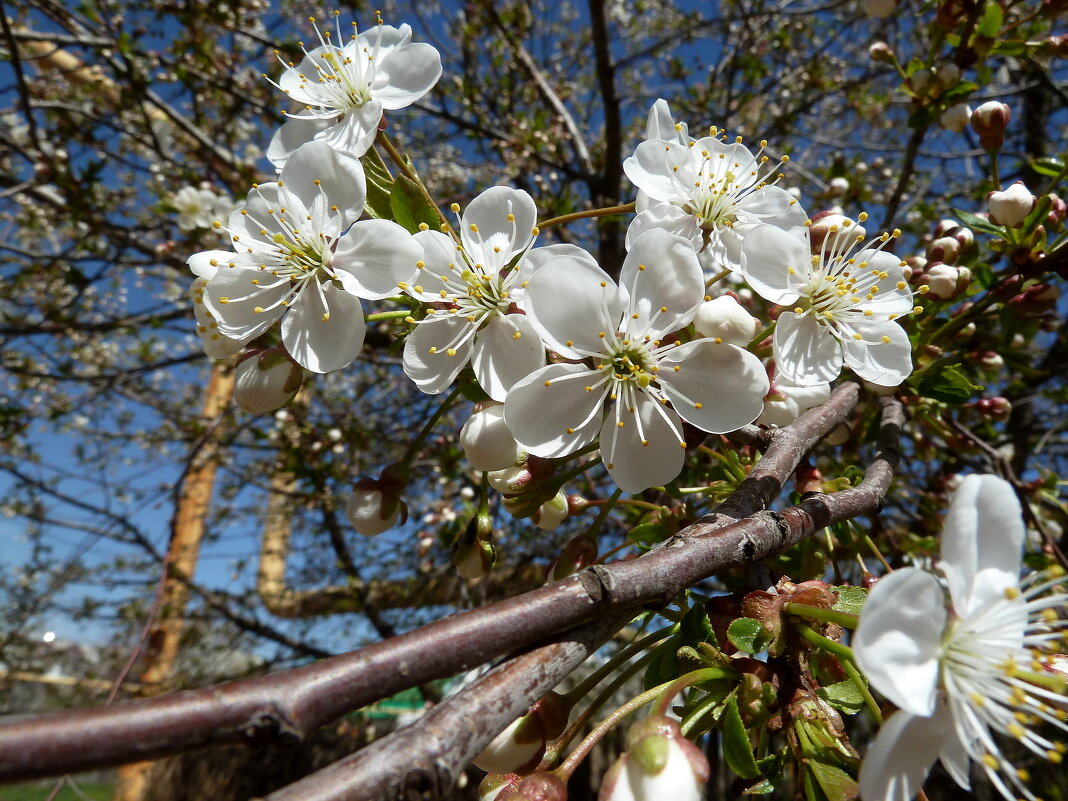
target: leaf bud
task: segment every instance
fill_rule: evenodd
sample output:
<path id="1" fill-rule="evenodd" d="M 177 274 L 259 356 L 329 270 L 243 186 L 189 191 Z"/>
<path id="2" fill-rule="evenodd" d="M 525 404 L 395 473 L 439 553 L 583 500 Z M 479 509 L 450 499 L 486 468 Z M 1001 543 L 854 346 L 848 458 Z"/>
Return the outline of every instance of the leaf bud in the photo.
<path id="1" fill-rule="evenodd" d="M 291 401 L 301 387 L 303 380 L 303 370 L 281 348 L 262 351 L 253 351 L 243 356 L 235 368 L 233 397 L 240 409 L 255 414 L 261 414 L 274 411 Z"/>

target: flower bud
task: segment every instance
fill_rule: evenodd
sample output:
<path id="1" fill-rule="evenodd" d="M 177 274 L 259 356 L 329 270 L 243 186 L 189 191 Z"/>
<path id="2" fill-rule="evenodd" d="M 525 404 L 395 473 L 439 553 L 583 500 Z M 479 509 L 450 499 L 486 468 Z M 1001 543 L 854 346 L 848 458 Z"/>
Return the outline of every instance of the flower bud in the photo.
<path id="1" fill-rule="evenodd" d="M 893 63 L 895 59 L 894 53 L 890 46 L 885 41 L 876 41 L 869 46 L 869 55 L 872 60 L 876 62 L 886 62 Z"/>
<path id="2" fill-rule="evenodd" d="M 489 485 L 502 494 L 508 495 L 522 492 L 532 479 L 532 475 L 524 463 L 499 470 L 492 471 L 487 474 L 487 478 Z"/>
<path id="3" fill-rule="evenodd" d="M 495 801 L 503 794 L 515 788 L 521 780 L 520 776 L 514 773 L 502 774 L 490 773 L 483 779 L 478 788 L 478 801 Z"/>
<path id="4" fill-rule="evenodd" d="M 980 145 L 987 150 L 998 150 L 1004 142 L 1004 133 L 1011 116 L 1011 110 L 1006 104 L 996 101 L 989 101 L 982 104 L 973 111 L 971 118 L 971 124 L 974 131 L 978 134 Z"/>
<path id="5" fill-rule="evenodd" d="M 492 541 L 492 520 L 488 514 L 478 513 L 468 524 L 464 531 L 453 544 L 451 558 L 454 567 L 460 576 L 466 580 L 477 580 L 491 570 L 496 561 L 496 550 Z M 484 768 L 488 772 L 507 772 Z"/>
<path id="6" fill-rule="evenodd" d="M 761 329 L 760 322 L 752 316 L 731 295 L 727 294 L 700 304 L 694 317 L 693 322 L 695 329 L 701 336 L 715 339 L 744 348 Z"/>
<path id="7" fill-rule="evenodd" d="M 953 237 L 944 236 L 936 239 L 928 244 L 926 253 L 929 260 L 935 262 L 942 262 L 945 264 L 954 264 L 960 254 L 960 243 Z"/>
<path id="8" fill-rule="evenodd" d="M 861 0 L 861 8 L 866 15 L 879 19 L 883 19 L 891 15 L 897 7 L 897 0 Z"/>
<path id="9" fill-rule="evenodd" d="M 488 773 L 524 773 L 537 766 L 544 754 L 545 738 L 543 726 L 539 716 L 528 714 L 514 721 L 485 747 L 471 762 Z"/>
<path id="10" fill-rule="evenodd" d="M 632 726 L 627 738 L 627 750 L 606 773 L 598 797 L 598 801 L 700 801 L 710 772 L 707 759 L 699 748 L 683 736 L 677 722 L 662 716 L 650 716 Z"/>
<path id="11" fill-rule="evenodd" d="M 939 117 L 939 121 L 943 128 L 956 133 L 961 133 L 968 127 L 971 117 L 972 111 L 968 104 L 963 102 L 958 102 L 945 109 Z"/>
<path id="12" fill-rule="evenodd" d="M 384 486 L 386 482 L 371 478 L 361 478 L 356 484 L 346 506 L 346 514 L 353 527 L 363 536 L 374 536 L 380 534 L 394 526 L 398 521 L 405 522 L 407 518 L 407 511 L 404 503 Z"/>
<path id="13" fill-rule="evenodd" d="M 581 534 L 569 541 L 559 556 L 551 562 L 547 571 L 547 581 L 558 581 L 592 564 L 598 556 L 598 546 L 596 538 Z"/>
<path id="14" fill-rule="evenodd" d="M 1007 190 L 991 193 L 988 200 L 991 221 L 996 224 L 1014 228 L 1020 227 L 1035 205 L 1035 198 L 1027 188 L 1022 181 L 1016 181 Z"/>
<path id="15" fill-rule="evenodd" d="M 929 265 L 923 281 L 929 288 L 928 296 L 936 300 L 944 301 L 953 299 L 963 287 L 959 287 L 959 281 L 960 275 L 956 267 L 936 262 Z"/>
<path id="16" fill-rule="evenodd" d="M 521 457 L 521 449 L 515 441 L 504 420 L 504 405 L 496 402 L 489 402 L 472 414 L 465 423 L 460 432 L 460 443 L 470 464 L 474 469 L 484 471 L 497 471 L 513 466 Z"/>
<path id="17" fill-rule="evenodd" d="M 1057 227 L 1068 218 L 1068 204 L 1057 195 L 1051 193 L 1049 196 L 1051 203 L 1050 213 L 1045 223 L 1051 227 Z"/>
<path id="18" fill-rule="evenodd" d="M 967 12 L 971 5 L 965 6 L 964 0 L 943 0 L 936 11 L 935 24 L 945 30 L 951 30 L 957 27 L 963 20 Z"/>
<path id="19" fill-rule="evenodd" d="M 959 66 L 951 62 L 941 66 L 938 70 L 936 77 L 939 84 L 943 89 L 948 89 L 954 87 L 960 82 L 961 76 L 961 70 Z"/>
<path id="20" fill-rule="evenodd" d="M 566 493 L 561 489 L 556 496 L 540 505 L 533 515 L 533 521 L 538 528 L 544 530 L 552 530 L 559 526 L 568 516 L 568 503 Z"/>
<path id="21" fill-rule="evenodd" d="M 840 196 L 846 194 L 849 190 L 850 186 L 848 180 L 844 177 L 839 176 L 831 179 L 828 183 L 828 194 L 832 196 Z"/>
<path id="22" fill-rule="evenodd" d="M 826 402 L 830 395 L 830 384 L 824 383 L 808 386 L 801 386 L 781 375 L 775 375 L 769 393 L 765 398 L 763 411 L 756 421 L 759 424 L 781 426 L 786 426 L 793 422 L 806 411 Z"/>
<path id="23" fill-rule="evenodd" d="M 234 400 L 242 410 L 255 414 L 260 414 L 274 411 L 292 400 L 301 386 L 303 379 L 303 370 L 281 349 L 264 351 L 254 351 L 241 358 L 235 369 Z"/>
<path id="24" fill-rule="evenodd" d="M 985 417 L 992 419 L 1003 419 L 1008 417 L 1012 410 L 1012 403 L 1005 398 L 1000 396 L 992 398 L 983 398 L 976 402 L 976 408 L 979 413 Z"/>
<path id="25" fill-rule="evenodd" d="M 547 772 L 537 772 L 522 778 L 515 787 L 499 797 L 498 801 L 567 801 L 568 796 L 565 781 L 555 774 Z"/>
<path id="26" fill-rule="evenodd" d="M 925 94 L 932 81 L 932 72 L 928 69 L 917 69 L 909 78 L 908 82 L 911 89 L 917 94 L 921 95 Z"/>

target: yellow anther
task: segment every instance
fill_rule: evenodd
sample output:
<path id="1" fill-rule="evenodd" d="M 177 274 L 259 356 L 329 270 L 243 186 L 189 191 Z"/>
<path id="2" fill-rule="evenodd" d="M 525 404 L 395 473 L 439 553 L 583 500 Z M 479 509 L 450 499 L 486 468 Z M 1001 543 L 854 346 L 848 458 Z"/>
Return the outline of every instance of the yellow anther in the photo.
<path id="1" fill-rule="evenodd" d="M 451 211 L 454 213 L 459 213 L 460 211 L 460 206 L 459 204 L 454 202 L 450 206 Z"/>
<path id="2" fill-rule="evenodd" d="M 881 341 L 885 344 L 889 344 L 891 341 L 890 337 L 886 335 L 885 335 L 881 337 Z"/>
<path id="3" fill-rule="evenodd" d="M 513 339 L 518 341 L 521 337 L 521 332 L 517 330 L 513 334 Z"/>
<path id="4" fill-rule="evenodd" d="M 450 348 L 445 352 L 448 356 L 452 357 L 456 356 L 457 352 L 454 348 Z"/>

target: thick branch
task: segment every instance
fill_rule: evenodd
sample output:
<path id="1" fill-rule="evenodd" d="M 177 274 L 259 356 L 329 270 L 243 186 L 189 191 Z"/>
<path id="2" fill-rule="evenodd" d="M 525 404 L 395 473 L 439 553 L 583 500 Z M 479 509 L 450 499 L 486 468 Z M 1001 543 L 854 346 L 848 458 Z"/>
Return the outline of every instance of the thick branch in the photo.
<path id="1" fill-rule="evenodd" d="M 702 522 L 689 527 L 666 546 L 634 560 L 590 568 L 567 579 L 481 609 L 456 614 L 387 641 L 286 672 L 123 705 L 40 716 L 0 726 L 0 782 L 73 772 L 143 758 L 173 754 L 218 742 L 300 738 L 349 711 L 415 685 L 454 674 L 598 618 L 606 619 L 643 605 L 662 606 L 687 587 L 715 573 L 778 553 L 828 524 L 877 510 L 887 488 L 897 452 L 884 448 L 862 486 L 830 496 L 818 495 L 782 513 L 764 512 L 728 526 Z M 885 436 L 896 435 L 900 422 L 900 407 L 892 400 L 884 402 Z"/>

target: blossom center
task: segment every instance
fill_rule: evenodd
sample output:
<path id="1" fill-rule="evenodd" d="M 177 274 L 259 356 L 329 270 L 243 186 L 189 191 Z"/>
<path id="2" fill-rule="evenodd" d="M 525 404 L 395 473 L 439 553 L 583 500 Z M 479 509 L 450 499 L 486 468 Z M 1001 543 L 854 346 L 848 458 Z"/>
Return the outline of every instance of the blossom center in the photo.
<path id="1" fill-rule="evenodd" d="M 608 349 L 597 369 L 610 370 L 612 378 L 618 381 L 633 381 L 641 388 L 647 387 L 655 378 L 658 370 L 655 359 L 646 345 L 642 343 L 636 344 L 627 339 L 623 332 L 618 332 L 613 343 L 608 343 Z"/>

